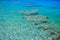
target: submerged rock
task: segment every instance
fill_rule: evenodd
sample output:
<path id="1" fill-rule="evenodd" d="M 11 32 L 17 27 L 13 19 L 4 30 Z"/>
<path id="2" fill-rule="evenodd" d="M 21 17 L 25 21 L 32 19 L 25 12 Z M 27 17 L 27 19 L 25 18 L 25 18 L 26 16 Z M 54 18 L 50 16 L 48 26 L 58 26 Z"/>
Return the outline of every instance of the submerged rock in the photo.
<path id="1" fill-rule="evenodd" d="M 33 10 L 29 13 L 32 13 L 29 15 L 35 15 L 40 14 L 36 11 L 38 10 Z"/>
<path id="2" fill-rule="evenodd" d="M 47 20 L 42 20 L 42 23 L 47 23 Z"/>
<path id="3" fill-rule="evenodd" d="M 38 29 L 42 29 L 41 28 L 45 30 L 49 29 L 53 29 L 54 28 L 50 25 L 46 24 L 41 24 L 38 28 Z"/>
<path id="4" fill-rule="evenodd" d="M 24 17 L 27 21 L 32 22 L 36 25 L 40 23 L 47 23 L 47 18 L 45 16 L 39 15 L 34 15 L 36 16 L 31 15 L 29 16 L 24 16 Z"/>
<path id="5" fill-rule="evenodd" d="M 59 33 L 56 31 L 52 30 L 51 32 L 50 30 L 50 34 L 53 36 L 53 40 L 59 40 L 60 38 L 60 33 Z"/>
<path id="6" fill-rule="evenodd" d="M 24 15 L 35 15 L 40 14 L 36 11 L 38 10 L 29 10 L 31 11 L 25 10 L 27 11 L 23 10 L 18 12 Z"/>

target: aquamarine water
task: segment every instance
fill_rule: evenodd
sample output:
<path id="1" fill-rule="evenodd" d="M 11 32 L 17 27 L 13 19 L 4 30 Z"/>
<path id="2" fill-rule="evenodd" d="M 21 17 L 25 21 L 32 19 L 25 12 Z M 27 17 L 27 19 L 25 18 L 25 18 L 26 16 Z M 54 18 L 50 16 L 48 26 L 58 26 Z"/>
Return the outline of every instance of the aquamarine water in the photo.
<path id="1" fill-rule="evenodd" d="M 38 13 L 44 16 L 48 16 L 48 20 L 49 22 L 47 24 L 55 25 L 57 27 L 54 27 L 56 31 L 59 31 L 60 33 L 60 2 L 58 1 L 29 1 L 31 2 L 27 1 L 28 2 L 24 1 L 26 2 L 14 1 L 1 1 L 0 4 L 0 40 L 44 40 L 44 38 L 40 36 L 45 36 L 43 37 L 47 36 L 45 37 L 49 36 L 46 34 L 48 34 L 48 30 L 45 31 L 43 30 L 40 31 L 36 29 L 38 26 L 33 24 L 34 23 L 28 22 L 22 17 L 24 16 L 20 14 L 19 11 L 22 10 L 36 10 L 34 9 L 38 10 Z M 26 7 L 25 4 L 30 4 L 30 3 L 38 5 L 43 5 L 41 7 L 37 6 L 30 7 Z M 53 40 L 51 36 L 49 40 Z M 46 37 L 45 40 L 48 40 Z M 54 9 L 54 7 L 55 7 L 55 8 Z"/>

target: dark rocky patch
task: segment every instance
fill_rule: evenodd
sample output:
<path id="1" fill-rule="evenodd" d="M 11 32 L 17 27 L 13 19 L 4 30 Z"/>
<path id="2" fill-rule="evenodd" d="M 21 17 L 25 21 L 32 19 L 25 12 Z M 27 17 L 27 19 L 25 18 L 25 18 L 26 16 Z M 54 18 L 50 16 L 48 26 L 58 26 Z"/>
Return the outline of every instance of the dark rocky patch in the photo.
<path id="1" fill-rule="evenodd" d="M 37 13 L 32 13 L 29 15 L 39 15 L 39 13 L 35 12 Z"/>

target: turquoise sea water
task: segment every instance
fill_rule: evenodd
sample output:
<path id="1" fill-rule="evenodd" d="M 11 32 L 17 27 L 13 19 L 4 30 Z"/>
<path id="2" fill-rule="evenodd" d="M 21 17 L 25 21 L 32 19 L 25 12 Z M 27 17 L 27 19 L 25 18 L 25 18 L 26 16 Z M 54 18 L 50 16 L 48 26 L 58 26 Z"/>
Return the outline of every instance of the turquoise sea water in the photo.
<path id="1" fill-rule="evenodd" d="M 53 28 L 57 29 L 56 30 L 60 32 L 60 2 L 56 1 L 36 1 L 28 2 L 28 1 L 26 2 L 14 1 L 13 2 L 9 1 L 11 2 L 4 1 L 0 2 L 0 40 L 45 40 L 41 37 L 40 36 L 48 35 L 47 34 L 49 33 L 47 32 L 48 30 L 45 31 L 43 30 L 40 31 L 35 28 L 39 27 L 35 25 L 32 24 L 34 23 L 28 22 L 22 17 L 24 16 L 20 14 L 19 11 L 22 10 L 38 10 L 38 13 L 45 16 L 48 16 L 48 21 L 50 21 L 46 24 L 51 24 L 57 26 Z M 30 3 L 38 5 L 42 5 L 41 6 L 37 6 L 27 7 L 26 4 L 30 4 Z M 52 38 L 49 40 L 54 40 Z M 47 40 L 49 39 L 44 39 Z"/>

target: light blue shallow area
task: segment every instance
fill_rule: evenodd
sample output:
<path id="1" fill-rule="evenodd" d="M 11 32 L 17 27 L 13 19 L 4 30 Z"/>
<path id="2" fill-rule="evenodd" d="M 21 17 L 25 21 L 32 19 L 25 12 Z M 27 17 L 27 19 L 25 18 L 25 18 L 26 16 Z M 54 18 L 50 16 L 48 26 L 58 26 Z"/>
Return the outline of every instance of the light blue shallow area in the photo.
<path id="1" fill-rule="evenodd" d="M 39 14 L 46 16 L 48 16 L 48 20 L 50 23 L 51 24 L 56 25 L 56 27 L 53 27 L 58 31 L 60 31 L 60 2 L 52 1 L 38 1 L 26 2 L 22 2 L 18 1 L 12 2 L 11 2 L 4 1 L 0 2 L 0 39 L 3 40 L 45 40 L 40 36 L 47 36 L 49 35 L 47 35 L 49 30 L 44 31 L 44 30 L 39 31 L 39 30 L 36 29 L 38 26 L 32 24 L 34 23 L 28 22 L 22 17 L 24 16 L 19 13 L 20 10 L 33 10 L 37 9 Z M 36 6 L 35 8 L 35 6 L 31 7 L 26 7 L 25 4 L 30 4 L 30 3 L 35 4 L 39 5 L 38 4 L 43 6 L 40 7 Z M 51 36 L 49 36 L 51 38 L 48 40 L 53 40 Z M 53 8 L 50 7 L 57 7 L 53 9 Z M 49 39 L 44 39 L 47 40 Z M 48 22 L 48 24 L 49 24 L 49 23 Z"/>

